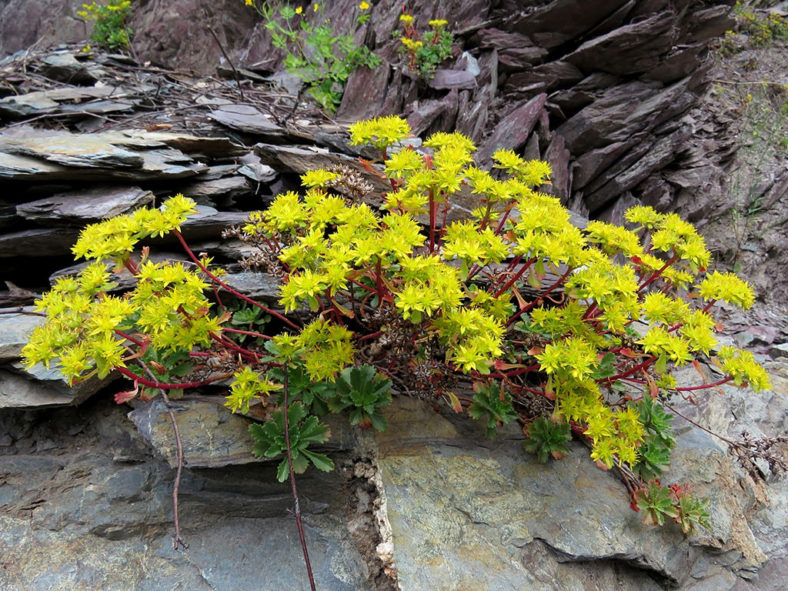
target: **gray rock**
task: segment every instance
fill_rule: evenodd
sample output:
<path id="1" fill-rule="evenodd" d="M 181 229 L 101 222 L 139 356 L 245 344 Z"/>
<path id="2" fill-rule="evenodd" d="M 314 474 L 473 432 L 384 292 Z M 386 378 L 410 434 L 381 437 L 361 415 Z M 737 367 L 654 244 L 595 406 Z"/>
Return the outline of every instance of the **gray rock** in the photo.
<path id="1" fill-rule="evenodd" d="M 625 0 L 588 0 L 581 5 L 571 0 L 553 0 L 530 10 L 522 11 L 511 25 L 513 29 L 532 38 L 537 45 L 550 49 L 558 46 L 590 30 L 628 2 Z"/>
<path id="2" fill-rule="evenodd" d="M 16 363 L 12 365 L 16 370 L 15 374 L 0 368 L 0 409 L 27 409 L 77 405 L 83 402 L 113 380 L 113 375 L 102 380 L 92 378 L 69 387 L 61 373 L 54 368 L 47 370 L 42 364 L 38 364 L 25 371 L 20 363 Z"/>
<path id="3" fill-rule="evenodd" d="M 288 512 L 292 509 L 289 484 L 275 481 L 275 464 L 256 464 L 210 469 L 185 468 L 180 487 L 180 524 L 189 549 L 172 550 L 172 491 L 174 470 L 151 455 L 120 407 L 104 401 L 78 409 L 41 414 L 9 412 L 0 415 L 0 431 L 12 433 L 13 444 L 0 457 L 3 509 L 0 519 L 0 550 L 8 563 L 0 575 L 2 587 L 10 590 L 99 589 L 126 591 L 131 583 L 137 590 L 184 589 L 199 591 L 226 589 L 241 591 L 308 590 L 308 584 L 294 521 Z M 369 588 L 370 568 L 353 541 L 346 519 L 349 511 L 354 511 L 341 470 L 326 474 L 312 470 L 299 478 L 300 504 L 317 586 L 328 591 L 351 591 Z M 45 440 L 54 446 L 49 451 L 40 449 Z"/>
<path id="4" fill-rule="evenodd" d="M 111 96 L 116 100 L 127 97 L 132 93 L 128 89 L 112 86 L 103 86 L 99 87 L 82 87 L 60 88 L 44 91 L 35 91 L 20 95 L 11 96 L 0 99 L 0 115 L 15 118 L 29 117 L 61 111 L 70 106 L 72 111 L 76 103 L 84 112 L 89 112 L 92 101 L 91 99 L 104 99 Z M 132 110 L 133 104 L 129 102 L 125 102 L 120 110 Z"/>
<path id="5" fill-rule="evenodd" d="M 285 130 L 273 123 L 261 112 L 251 105 L 225 105 L 207 115 L 212 119 L 230 128 L 246 133 L 267 138 L 281 138 L 286 135 Z"/>
<path id="6" fill-rule="evenodd" d="M 280 290 L 280 285 L 276 279 L 268 273 L 250 272 L 241 272 L 237 273 L 228 273 L 221 279 L 234 289 L 245 295 L 268 305 L 278 305 Z"/>
<path id="7" fill-rule="evenodd" d="M 150 204 L 154 201 L 154 193 L 135 187 L 119 187 L 105 186 L 87 190 L 56 194 L 50 197 L 18 205 L 16 209 L 18 214 L 25 219 L 57 225 L 64 224 L 84 224 L 120 215 Z"/>
<path id="8" fill-rule="evenodd" d="M 521 93 L 523 88 L 531 88 L 538 84 L 540 89 L 549 93 L 559 86 L 572 85 L 584 79 L 584 75 L 577 67 L 566 61 L 560 60 L 540 65 L 526 71 L 513 73 L 507 78 L 504 88 L 507 93 Z"/>
<path id="9" fill-rule="evenodd" d="M 98 81 L 90 71 L 92 68 L 87 67 L 76 59 L 73 53 L 66 52 L 54 53 L 43 57 L 38 68 L 39 73 L 51 79 L 71 84 L 88 85 Z"/>
<path id="10" fill-rule="evenodd" d="M 439 69 L 435 71 L 434 77 L 429 82 L 430 87 L 436 89 L 472 89 L 477 87 L 476 76 L 472 72 L 463 70 L 455 70 Z"/>
<path id="11" fill-rule="evenodd" d="M 197 154 L 206 155 L 224 154 L 229 155 L 240 153 L 238 147 L 225 138 L 206 138 L 168 133 L 130 131 L 77 134 L 61 131 L 36 130 L 24 127 L 0 135 L 0 178 L 24 181 L 60 181 L 112 179 L 144 180 L 159 179 L 174 179 L 193 176 L 207 169 L 206 165 L 195 160 L 181 149 Z"/>
<path id="12" fill-rule="evenodd" d="M 255 458 L 252 454 L 254 441 L 249 432 L 250 421 L 241 415 L 233 414 L 223 406 L 224 397 L 192 397 L 188 399 L 171 401 L 181 439 L 185 464 L 191 468 L 215 468 L 270 460 Z M 177 466 L 177 449 L 170 417 L 163 400 L 157 398 L 128 413 L 129 417 L 145 440 L 173 467 Z M 332 436 L 330 440 L 321 446 L 313 446 L 316 451 L 333 452 L 351 449 L 356 439 L 346 417 L 331 415 L 322 421 L 329 425 Z"/>
<path id="13" fill-rule="evenodd" d="M 788 357 L 788 343 L 782 343 L 777 345 L 773 345 L 769 350 L 769 355 L 774 358 L 781 358 Z"/>
<path id="14" fill-rule="evenodd" d="M 327 150 L 314 147 L 277 146 L 259 143 L 254 145 L 254 151 L 260 158 L 261 162 L 279 171 L 301 174 L 309 170 L 341 165 L 348 166 L 373 185 L 376 193 L 386 193 L 391 187 L 378 176 L 369 173 L 356 159 L 343 154 L 332 153 Z"/>
<path id="15" fill-rule="evenodd" d="M 4 234 L 0 234 L 0 258 L 7 258 L 23 256 L 61 256 L 68 255 L 71 247 L 77 239 L 79 233 L 78 229 L 61 227 L 63 228 L 33 229 Z"/>
<path id="16" fill-rule="evenodd" d="M 712 532 L 700 532 L 688 541 L 674 527 L 654 528 L 641 525 L 640 515 L 630 509 L 625 487 L 610 474 L 595 467 L 582 446 L 573 446 L 573 453 L 558 462 L 542 466 L 523 453 L 517 429 L 505 429 L 495 441 L 483 444 L 470 426 L 443 418 L 416 401 L 398 400 L 387 412 L 390 429 L 376 437 L 389 517 L 394 537 L 394 551 L 401 589 L 449 588 L 452 580 L 485 589 L 532 588 L 562 590 L 577 575 L 563 564 L 575 561 L 623 560 L 644 570 L 627 575 L 628 589 L 657 589 L 652 579 L 642 571 L 692 589 L 695 581 L 688 577 L 704 550 L 714 556 L 718 547 L 731 553 L 727 573 L 732 583 L 724 588 L 731 590 L 742 569 L 758 568 L 766 558 L 748 522 L 754 523 L 752 489 L 743 493 L 734 482 L 742 476 L 714 440 L 699 430 L 680 430 L 681 440 L 673 458 L 675 468 L 662 482 L 692 481 L 698 494 L 712 496 Z M 781 536 L 787 522 L 779 517 L 771 536 Z M 605 589 L 590 583 L 576 584 L 578 589 Z M 544 558 L 536 563 L 527 559 L 535 551 Z M 549 580 L 539 576 L 546 568 L 554 574 Z M 713 573 L 711 562 L 699 573 Z"/>
<path id="17" fill-rule="evenodd" d="M 538 121 L 547 98 L 545 94 L 541 94 L 517 107 L 499 122 L 493 130 L 489 138 L 484 141 L 476 153 L 475 158 L 479 164 L 489 166 L 493 152 L 502 149 L 510 149 L 515 150 L 524 145 L 528 137 Z"/>
<path id="18" fill-rule="evenodd" d="M 564 58 L 585 72 L 602 71 L 617 75 L 631 75 L 646 72 L 655 67 L 659 62 L 660 56 L 668 51 L 673 45 L 673 39 L 667 33 L 673 25 L 674 17 L 672 13 L 665 12 L 656 14 L 647 19 L 615 29 L 609 33 L 590 39 Z"/>
<path id="19" fill-rule="evenodd" d="M 352 122 L 371 118 L 379 114 L 387 93 L 387 88 L 390 75 L 390 66 L 386 63 L 372 69 L 364 67 L 357 68 L 351 74 L 346 83 L 341 103 L 337 109 L 337 118 L 342 121 L 348 121 Z"/>
<path id="20" fill-rule="evenodd" d="M 21 356 L 22 349 L 34 329 L 45 322 L 45 318 L 35 313 L 33 307 L 25 307 L 22 312 L 6 313 L 10 310 L 0 310 L 0 331 L 0 362 L 5 362 L 17 359 Z"/>
<path id="21" fill-rule="evenodd" d="M 408 122 L 414 135 L 422 135 L 429 131 L 428 135 L 437 131 L 452 131 L 457 117 L 459 96 L 456 89 L 452 89 L 449 93 L 440 99 L 434 99 L 422 101 L 417 101 L 408 106 L 406 110 Z"/>
<path id="22" fill-rule="evenodd" d="M 241 175 L 224 177 L 219 179 L 190 183 L 182 188 L 180 192 L 200 203 L 208 203 L 215 204 L 217 199 L 222 199 L 227 200 L 237 196 L 250 193 L 250 188 L 249 183 L 242 172 Z"/>
<path id="23" fill-rule="evenodd" d="M 595 212 L 608 203 L 636 186 L 654 172 L 662 169 L 675 159 L 676 149 L 684 138 L 683 134 L 678 134 L 661 138 L 652 144 L 646 138 L 640 142 L 636 149 L 631 150 L 621 161 L 608 170 L 589 185 L 586 190 L 586 203 L 590 211 Z"/>

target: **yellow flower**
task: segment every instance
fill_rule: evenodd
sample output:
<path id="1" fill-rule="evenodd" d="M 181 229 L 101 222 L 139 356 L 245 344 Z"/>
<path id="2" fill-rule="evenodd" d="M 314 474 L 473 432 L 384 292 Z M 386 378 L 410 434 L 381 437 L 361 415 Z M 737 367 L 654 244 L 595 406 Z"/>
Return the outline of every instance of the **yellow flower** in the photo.
<path id="1" fill-rule="evenodd" d="M 245 5 L 248 6 L 252 6 L 253 4 L 253 0 L 245 0 Z"/>
<path id="2" fill-rule="evenodd" d="M 412 39 L 405 37 L 401 37 L 400 40 L 403 45 L 411 52 L 415 52 L 423 46 L 423 41 L 415 41 Z"/>
<path id="3" fill-rule="evenodd" d="M 429 22 L 429 26 L 436 29 L 441 28 L 447 25 L 449 23 L 445 20 L 441 19 L 438 19 L 434 20 L 430 20 Z"/>
<path id="4" fill-rule="evenodd" d="M 314 3 L 313 7 L 313 11 L 316 12 L 318 11 L 320 7 L 319 3 Z"/>
<path id="5" fill-rule="evenodd" d="M 370 6 L 366 1 L 362 1 L 359 5 L 359 9 L 363 11 L 369 10 Z"/>
<path id="6" fill-rule="evenodd" d="M 415 18 L 411 15 L 407 14 L 401 14 L 399 18 L 400 22 L 404 23 L 405 25 L 409 25 L 413 23 L 414 19 Z"/>
<path id="7" fill-rule="evenodd" d="M 300 14 L 299 15 L 303 13 L 303 8 L 299 6 L 295 10 L 296 14 Z"/>

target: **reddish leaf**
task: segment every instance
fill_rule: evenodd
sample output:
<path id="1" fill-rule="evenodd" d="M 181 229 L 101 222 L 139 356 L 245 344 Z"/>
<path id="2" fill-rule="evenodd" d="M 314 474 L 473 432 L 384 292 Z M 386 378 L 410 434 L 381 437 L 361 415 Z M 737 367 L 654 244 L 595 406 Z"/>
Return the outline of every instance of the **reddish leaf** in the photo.
<path id="1" fill-rule="evenodd" d="M 131 390 L 127 391 L 119 392 L 114 395 L 114 400 L 116 404 L 122 404 L 128 402 L 133 399 L 136 398 L 139 393 L 139 384 L 135 382 L 135 388 Z"/>
<path id="2" fill-rule="evenodd" d="M 445 393 L 449 400 L 452 410 L 456 413 L 462 413 L 463 411 L 462 406 L 459 400 L 456 395 L 452 392 L 449 391 Z"/>

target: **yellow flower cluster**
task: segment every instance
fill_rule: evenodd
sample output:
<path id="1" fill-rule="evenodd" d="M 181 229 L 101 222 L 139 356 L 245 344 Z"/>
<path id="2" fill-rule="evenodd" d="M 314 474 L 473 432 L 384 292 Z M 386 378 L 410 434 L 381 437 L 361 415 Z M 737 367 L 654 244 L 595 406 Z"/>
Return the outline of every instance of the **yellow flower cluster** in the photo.
<path id="1" fill-rule="evenodd" d="M 221 328 L 219 319 L 210 315 L 211 302 L 203 295 L 208 286 L 199 274 L 180 263 L 156 263 L 144 260 L 138 268 L 136 288 L 122 297 L 107 294 L 118 285 L 110 280 L 109 264 L 101 259 L 109 258 L 121 263 L 126 261 L 135 243 L 145 237 L 158 236 L 178 227 L 194 207 L 194 202 L 179 195 L 166 201 L 159 210 L 144 209 L 89 226 L 83 231 L 73 251 L 78 256 L 96 259 L 75 276 L 59 279 L 50 291 L 36 302 L 36 309 L 46 313 L 47 322 L 33 332 L 23 351 L 24 361 L 29 368 L 41 361 L 48 366 L 52 360 L 58 359 L 61 372 L 72 383 L 97 375 L 104 378 L 113 369 L 125 367 L 129 342 L 125 332 L 145 334 L 146 345 L 156 350 L 190 350 L 195 347 L 209 345 L 213 335 L 218 334 Z"/>

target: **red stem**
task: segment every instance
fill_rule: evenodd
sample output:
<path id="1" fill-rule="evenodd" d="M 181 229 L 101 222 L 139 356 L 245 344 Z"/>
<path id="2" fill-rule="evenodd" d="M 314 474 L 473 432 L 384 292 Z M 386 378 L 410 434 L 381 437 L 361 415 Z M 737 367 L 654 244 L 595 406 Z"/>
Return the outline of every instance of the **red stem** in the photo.
<path id="1" fill-rule="evenodd" d="M 664 271 L 678 259 L 678 254 L 673 254 L 673 256 L 657 271 L 638 288 L 638 292 L 642 291 L 644 288 L 661 276 Z"/>
<path id="2" fill-rule="evenodd" d="M 674 389 L 681 392 L 701 390 L 716 387 L 722 385 L 731 381 L 734 379 L 732 375 L 713 383 L 696 386 L 688 387 L 678 387 Z"/>
<path id="3" fill-rule="evenodd" d="M 252 336 L 259 338 L 262 338 L 270 341 L 273 337 L 257 332 L 238 329 L 234 329 L 225 327 L 222 327 L 223 332 L 227 332 Z"/>
<path id="4" fill-rule="evenodd" d="M 247 302 L 281 320 L 294 329 L 299 330 L 298 326 L 281 314 L 264 306 L 258 302 L 240 293 L 221 280 L 207 269 L 199 260 L 187 244 L 185 240 L 179 231 L 173 230 L 174 235 L 177 237 L 182 246 L 189 256 L 195 263 L 210 279 L 235 296 Z"/>
<path id="5" fill-rule="evenodd" d="M 518 272 L 497 291 L 493 296 L 497 298 L 510 288 L 530 267 L 536 259 L 532 258 L 525 263 Z"/>
<path id="6" fill-rule="evenodd" d="M 122 367 L 114 368 L 128 378 L 145 386 L 155 388 L 171 390 L 179 390 L 199 387 L 224 379 L 229 376 L 222 375 L 196 382 L 174 383 L 163 383 L 146 379 L 135 374 L 126 368 Z"/>
<path id="7" fill-rule="evenodd" d="M 566 272 L 553 284 L 544 292 L 541 294 L 529 304 L 514 314 L 507 323 L 508 327 L 523 314 L 534 308 L 537 304 L 537 302 L 545 297 L 550 293 L 564 281 L 571 271 L 569 267 Z"/>
<path id="8" fill-rule="evenodd" d="M 284 430 L 287 458 L 291 487 L 291 491 L 294 502 L 294 514 L 301 544 L 310 585 L 312 591 L 316 591 L 316 588 L 310 561 L 303 528 L 299 501 L 294 474 L 289 431 L 288 402 L 288 368 L 286 363 L 283 368 L 283 374 L 284 398 L 283 402 L 284 408 Z"/>

